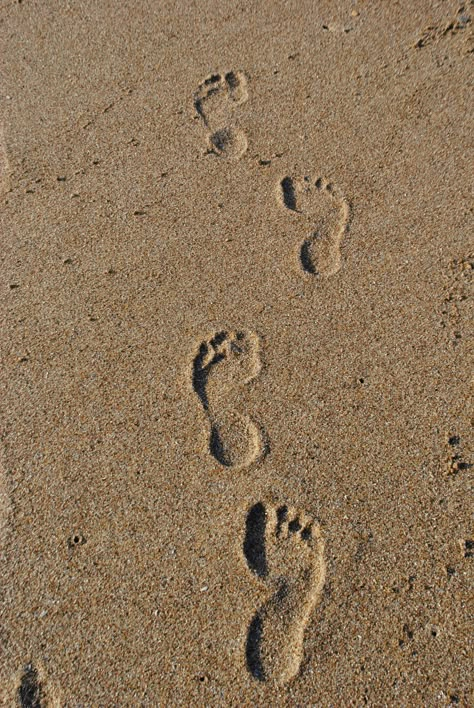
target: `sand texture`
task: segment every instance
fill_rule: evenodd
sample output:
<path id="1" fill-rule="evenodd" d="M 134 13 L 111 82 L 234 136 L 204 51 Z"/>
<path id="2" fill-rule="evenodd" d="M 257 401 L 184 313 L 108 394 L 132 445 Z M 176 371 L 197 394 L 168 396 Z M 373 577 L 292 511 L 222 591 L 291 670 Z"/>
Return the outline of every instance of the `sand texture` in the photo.
<path id="1" fill-rule="evenodd" d="M 173 2 L 5 0 L 0 4 L 0 210 L 1 258 L 0 493 L 0 706 L 472 706 L 474 529 L 473 524 L 473 163 L 474 2 L 466 1 L 298 0 Z"/>

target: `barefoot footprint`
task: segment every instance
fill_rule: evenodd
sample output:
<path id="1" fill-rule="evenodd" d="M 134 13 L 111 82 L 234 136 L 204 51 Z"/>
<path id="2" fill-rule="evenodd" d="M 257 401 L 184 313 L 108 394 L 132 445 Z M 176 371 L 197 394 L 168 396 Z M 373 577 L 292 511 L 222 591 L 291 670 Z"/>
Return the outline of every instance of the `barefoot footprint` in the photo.
<path id="1" fill-rule="evenodd" d="M 254 333 L 240 331 L 236 332 L 220 331 L 209 340 L 202 342 L 193 362 L 193 387 L 201 402 L 210 424 L 209 451 L 221 465 L 228 467 L 239 468 L 248 466 L 263 455 L 265 451 L 263 432 L 248 416 L 239 414 L 235 409 L 235 401 L 244 386 L 257 377 L 261 369 L 261 363 L 259 354 L 260 340 Z"/>
<path id="2" fill-rule="evenodd" d="M 341 242 L 348 228 L 350 216 L 350 208 L 348 202 L 332 185 L 319 177 L 314 181 L 307 177 L 296 181 L 287 175 L 281 181 L 279 187 L 279 195 L 283 206 L 292 212 L 303 215 L 311 225 L 313 232 L 302 241 L 299 251 L 300 265 L 305 272 L 326 277 L 333 275 L 341 269 Z"/>
<path id="3" fill-rule="evenodd" d="M 224 74 L 213 74 L 206 78 L 199 86 L 194 95 L 194 104 L 197 112 L 209 133 L 209 151 L 221 156 L 232 159 L 239 159 L 247 151 L 247 139 L 243 131 L 238 127 L 234 117 L 235 108 L 246 101 L 248 97 L 246 76 L 240 71 L 230 71 Z"/>
<path id="4" fill-rule="evenodd" d="M 246 652 L 247 669 L 258 680 L 285 684 L 298 674 L 303 656 L 304 631 L 311 614 L 320 598 L 325 579 L 324 545 L 319 526 L 304 514 L 289 509 L 284 505 L 276 509 L 267 507 L 260 501 L 248 511 L 243 549 L 250 570 L 265 581 L 271 593 L 268 599 L 256 613 L 248 629 Z"/>

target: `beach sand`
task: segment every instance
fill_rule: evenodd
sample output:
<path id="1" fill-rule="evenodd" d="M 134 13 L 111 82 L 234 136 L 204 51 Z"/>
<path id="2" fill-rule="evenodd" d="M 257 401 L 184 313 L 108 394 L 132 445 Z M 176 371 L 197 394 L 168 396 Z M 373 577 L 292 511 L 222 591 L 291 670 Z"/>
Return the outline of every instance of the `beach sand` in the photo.
<path id="1" fill-rule="evenodd" d="M 473 321 L 472 97 L 474 6 L 472 2 L 214 2 L 44 2 L 4 0 L 0 8 L 0 97 L 2 374 L 0 508 L 2 584 L 0 703 L 6 706 L 251 706 L 472 705 L 472 595 L 474 539 L 472 520 L 473 409 L 472 405 Z"/>

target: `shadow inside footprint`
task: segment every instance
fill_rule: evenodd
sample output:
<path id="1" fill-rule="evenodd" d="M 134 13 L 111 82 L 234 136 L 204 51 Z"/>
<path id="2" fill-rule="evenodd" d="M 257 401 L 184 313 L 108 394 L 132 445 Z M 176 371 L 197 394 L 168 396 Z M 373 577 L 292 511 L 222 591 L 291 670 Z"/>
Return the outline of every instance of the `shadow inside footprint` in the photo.
<path id="1" fill-rule="evenodd" d="M 38 680 L 38 675 L 36 670 L 30 663 L 25 669 L 18 692 L 19 701 L 22 708 L 41 708 L 41 686 Z"/>
<path id="2" fill-rule="evenodd" d="M 252 507 L 248 513 L 246 521 L 246 531 L 243 546 L 244 554 L 250 569 L 257 575 L 263 578 L 268 574 L 268 570 L 265 549 L 265 533 L 267 517 L 264 505 L 260 501 Z"/>
<path id="3" fill-rule="evenodd" d="M 316 266 L 315 268 L 313 257 L 311 253 L 313 242 L 317 237 L 316 233 L 312 238 L 304 240 L 300 251 L 300 259 L 301 265 L 304 271 L 311 274 L 316 275 L 317 273 Z"/>
<path id="4" fill-rule="evenodd" d="M 209 348 L 207 343 L 203 342 L 200 346 L 198 353 L 193 362 L 193 372 L 192 379 L 193 387 L 201 402 L 205 411 L 209 410 L 209 402 L 207 397 L 206 388 L 209 374 L 212 366 L 222 361 L 225 357 L 223 353 L 214 352 L 213 356 L 209 359 Z M 210 345 L 213 350 L 218 347 L 226 340 L 227 332 L 218 332 L 210 341 Z"/>
<path id="5" fill-rule="evenodd" d="M 209 448 L 211 453 L 218 462 L 224 466 L 231 467 L 233 463 L 231 455 L 224 444 L 218 425 L 212 425 L 210 435 Z"/>
<path id="6" fill-rule="evenodd" d="M 297 211 L 295 189 L 293 181 L 291 177 L 286 177 L 281 180 L 280 185 L 281 186 L 283 202 L 286 207 L 287 208 L 292 211 Z"/>
<path id="7" fill-rule="evenodd" d="M 266 680 L 261 657 L 260 649 L 262 642 L 262 636 L 263 632 L 262 621 L 260 613 L 257 613 L 251 623 L 248 631 L 246 649 L 246 660 L 248 669 L 254 678 L 262 682 Z"/>

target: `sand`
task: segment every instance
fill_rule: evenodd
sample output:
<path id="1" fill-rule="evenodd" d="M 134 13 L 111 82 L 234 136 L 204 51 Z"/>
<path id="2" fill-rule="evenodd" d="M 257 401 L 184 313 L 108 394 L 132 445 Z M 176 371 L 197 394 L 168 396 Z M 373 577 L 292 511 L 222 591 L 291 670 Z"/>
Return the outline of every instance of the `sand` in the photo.
<path id="1" fill-rule="evenodd" d="M 0 102 L 2 353 L 0 516 L 2 571 L 0 703 L 6 706 L 415 706 L 472 705 L 473 455 L 472 363 L 474 250 L 472 218 L 474 4 L 470 2 L 213 2 L 44 2 L 4 0 L 0 9 Z"/>

